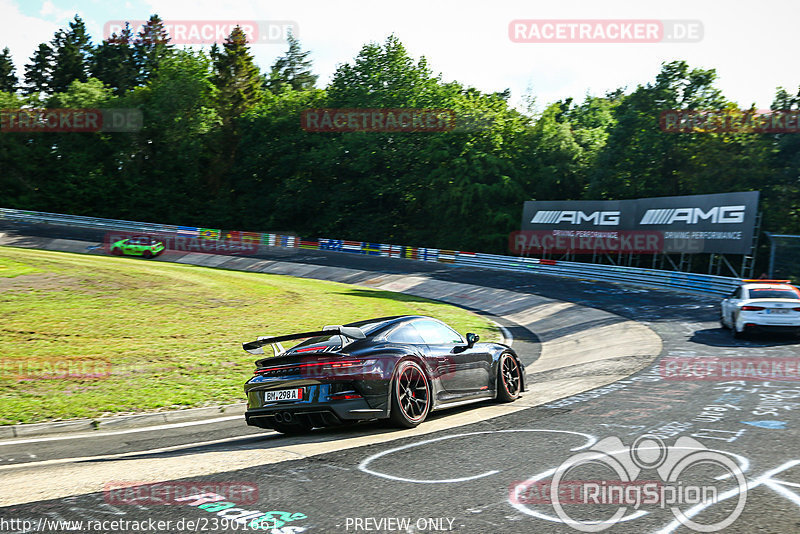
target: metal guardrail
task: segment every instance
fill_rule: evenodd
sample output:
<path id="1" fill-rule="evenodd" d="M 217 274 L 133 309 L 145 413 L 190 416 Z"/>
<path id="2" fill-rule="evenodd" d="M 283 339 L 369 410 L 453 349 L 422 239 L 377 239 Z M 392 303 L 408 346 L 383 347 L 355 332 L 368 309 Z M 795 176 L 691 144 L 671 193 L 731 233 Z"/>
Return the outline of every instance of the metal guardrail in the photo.
<path id="1" fill-rule="evenodd" d="M 450 250 L 321 238 L 310 240 L 277 234 L 248 232 L 222 232 L 221 230 L 128 221 L 0 208 L 0 219 L 4 219 L 39 224 L 52 224 L 124 232 L 195 235 L 199 239 L 225 240 L 227 236 L 235 235 L 237 239 L 246 239 L 265 247 L 300 248 L 362 254 L 446 263 L 455 265 L 552 275 L 598 281 L 613 282 L 653 288 L 674 290 L 707 295 L 727 295 L 740 284 L 740 279 L 718 276 L 641 268 L 508 256 Z"/>

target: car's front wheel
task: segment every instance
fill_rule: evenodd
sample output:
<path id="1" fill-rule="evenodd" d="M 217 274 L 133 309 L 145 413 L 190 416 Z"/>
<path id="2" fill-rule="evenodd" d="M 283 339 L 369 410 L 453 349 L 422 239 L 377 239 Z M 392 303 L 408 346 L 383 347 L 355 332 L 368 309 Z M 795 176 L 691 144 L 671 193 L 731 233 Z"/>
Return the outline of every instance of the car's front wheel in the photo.
<path id="1" fill-rule="evenodd" d="M 497 399 L 502 402 L 511 402 L 518 398 L 520 394 L 522 385 L 521 370 L 519 365 L 515 358 L 509 353 L 503 353 L 498 363 L 498 372 L 497 389 L 498 387 Z"/>
<path id="2" fill-rule="evenodd" d="M 145 259 L 149 259 L 152 258 L 152 252 L 148 250 L 145 250 L 142 255 Z"/>
<path id="3" fill-rule="evenodd" d="M 412 361 L 404 361 L 399 365 L 392 383 L 392 393 L 390 419 L 395 425 L 405 428 L 411 428 L 415 427 L 425 420 L 430 410 L 431 400 L 431 388 L 428 380 L 424 372 L 418 364 Z"/>

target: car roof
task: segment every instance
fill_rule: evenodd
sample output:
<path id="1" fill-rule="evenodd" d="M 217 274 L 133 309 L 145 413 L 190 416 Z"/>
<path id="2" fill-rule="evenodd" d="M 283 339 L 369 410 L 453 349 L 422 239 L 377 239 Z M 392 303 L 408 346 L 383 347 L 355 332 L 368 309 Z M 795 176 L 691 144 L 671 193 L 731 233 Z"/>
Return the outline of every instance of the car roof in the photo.
<path id="1" fill-rule="evenodd" d="M 358 327 L 369 324 L 381 323 L 375 328 L 371 329 L 368 335 L 372 335 L 386 330 L 404 322 L 417 319 L 435 319 L 427 316 L 415 315 L 403 315 L 401 316 L 392 316 L 369 319 L 350 323 L 344 326 L 354 326 Z"/>
<path id="2" fill-rule="evenodd" d="M 796 291 L 797 289 L 793 285 L 782 283 L 748 283 L 743 286 L 747 289 L 774 289 L 791 290 Z"/>

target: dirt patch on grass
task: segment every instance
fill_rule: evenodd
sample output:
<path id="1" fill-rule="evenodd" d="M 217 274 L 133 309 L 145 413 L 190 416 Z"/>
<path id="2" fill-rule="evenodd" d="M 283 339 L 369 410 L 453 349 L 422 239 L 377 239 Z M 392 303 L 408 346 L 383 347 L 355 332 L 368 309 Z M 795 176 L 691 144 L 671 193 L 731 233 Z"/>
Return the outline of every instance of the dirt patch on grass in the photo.
<path id="1" fill-rule="evenodd" d="M 51 273 L 35 273 L 9 278 L 4 278 L 0 277 L 0 291 L 11 290 L 25 291 L 30 290 L 62 290 L 66 288 L 81 288 L 81 280 L 77 278 L 65 275 L 59 275 Z"/>

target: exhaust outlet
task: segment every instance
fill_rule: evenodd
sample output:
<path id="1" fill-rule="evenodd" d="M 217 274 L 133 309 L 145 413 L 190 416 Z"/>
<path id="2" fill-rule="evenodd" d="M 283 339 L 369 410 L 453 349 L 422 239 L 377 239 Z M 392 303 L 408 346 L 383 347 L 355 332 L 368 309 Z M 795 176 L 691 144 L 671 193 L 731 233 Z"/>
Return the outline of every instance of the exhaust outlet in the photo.
<path id="1" fill-rule="evenodd" d="M 288 423 L 292 422 L 293 416 L 292 418 L 292 414 L 288 412 L 284 412 L 283 415 L 283 421 L 287 423 Z"/>
<path id="2" fill-rule="evenodd" d="M 282 422 L 284 421 L 283 417 L 281 413 L 275 413 L 274 417 L 277 422 Z"/>

